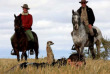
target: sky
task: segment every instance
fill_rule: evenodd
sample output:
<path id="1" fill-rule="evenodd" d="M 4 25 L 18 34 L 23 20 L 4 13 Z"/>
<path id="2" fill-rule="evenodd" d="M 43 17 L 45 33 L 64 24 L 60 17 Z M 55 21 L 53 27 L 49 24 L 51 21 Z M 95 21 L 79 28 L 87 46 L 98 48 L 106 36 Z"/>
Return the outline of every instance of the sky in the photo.
<path id="1" fill-rule="evenodd" d="M 40 54 L 39 52 L 39 57 L 45 57 L 46 55 L 46 45 L 47 41 L 53 41 L 54 43 L 55 44 L 51 46 L 54 54 L 56 58 L 64 57 L 68 57 L 72 51 L 71 50 L 73 43 L 71 35 L 71 31 L 73 30 L 72 21 L 71 23 L 72 14 L 72 10 L 76 11 L 81 5 L 79 2 L 81 0 L 0 0 L 0 54 L 1 54 L 0 58 L 15 58 L 15 56 L 10 55 L 10 52 L 12 48 L 11 44 L 10 39 L 14 32 L 14 14 L 18 15 L 23 12 L 21 6 L 24 4 L 28 4 L 29 8 L 30 8 L 29 13 L 32 14 L 33 18 L 33 23 L 32 27 L 33 31 L 37 33 L 39 41 L 39 48 Z M 110 39 L 110 0 L 87 0 L 89 1 L 87 4 L 88 6 L 92 8 L 95 15 L 96 20 L 94 24 L 96 26 L 100 29 L 104 38 Z M 35 56 L 31 56 L 32 59 Z"/>

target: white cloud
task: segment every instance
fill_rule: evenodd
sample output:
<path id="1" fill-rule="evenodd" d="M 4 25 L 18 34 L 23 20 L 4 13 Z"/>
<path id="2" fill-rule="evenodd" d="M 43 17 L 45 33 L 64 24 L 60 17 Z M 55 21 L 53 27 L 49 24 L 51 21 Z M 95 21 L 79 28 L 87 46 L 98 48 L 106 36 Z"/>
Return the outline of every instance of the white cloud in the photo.
<path id="1" fill-rule="evenodd" d="M 35 26 L 39 28 L 44 28 L 52 26 L 52 22 L 51 21 L 41 20 L 42 21 L 37 21 L 39 22 L 33 24 L 37 24 Z"/>
<path id="2" fill-rule="evenodd" d="M 76 10 L 75 11 L 81 6 L 79 3 L 80 0 L 21 0 L 23 1 L 15 0 L 8 0 L 6 3 L 6 0 L 0 0 L 0 5 L 1 9 L 0 16 L 0 39 L 0 49 L 2 48 L 6 48 L 6 46 L 4 44 L 8 43 L 8 48 L 12 49 L 11 48 L 10 39 L 11 36 L 14 32 L 14 26 L 13 28 L 14 22 L 13 23 L 14 18 L 13 14 L 19 15 L 22 11 L 22 10 L 21 6 L 26 3 L 28 4 L 31 9 L 29 11 L 33 16 L 33 31 L 35 31 L 38 35 L 39 39 L 40 47 L 41 50 L 46 48 L 46 42 L 49 40 L 51 40 L 56 44 L 52 47 L 54 47 L 54 50 L 70 50 L 71 47 L 73 43 L 72 39 L 70 34 L 72 30 L 72 25 L 71 21 L 72 9 Z M 95 25 L 101 29 L 103 35 L 107 35 L 107 37 L 110 37 L 110 29 L 109 31 L 110 26 L 109 17 L 110 17 L 109 13 L 110 7 L 110 1 L 108 0 L 96 0 L 98 1 L 91 0 L 91 1 L 89 0 L 88 5 L 89 6 L 93 9 L 94 12 L 96 17 L 96 21 L 94 25 Z"/>

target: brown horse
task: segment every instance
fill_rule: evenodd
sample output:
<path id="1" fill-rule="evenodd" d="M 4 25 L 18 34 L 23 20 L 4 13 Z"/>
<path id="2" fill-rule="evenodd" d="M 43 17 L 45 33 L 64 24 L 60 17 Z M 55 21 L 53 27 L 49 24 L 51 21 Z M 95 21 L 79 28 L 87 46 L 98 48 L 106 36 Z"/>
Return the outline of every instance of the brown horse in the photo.
<path id="1" fill-rule="evenodd" d="M 38 38 L 35 32 L 32 32 L 32 33 L 34 37 L 35 41 L 33 44 L 29 43 L 29 42 L 26 35 L 23 26 L 22 28 L 22 24 L 21 15 L 18 16 L 14 15 L 15 18 L 14 23 L 15 32 L 12 40 L 12 43 L 11 43 L 14 50 L 17 56 L 17 60 L 20 61 L 19 54 L 19 52 L 22 52 L 21 59 L 22 60 L 23 60 L 23 56 L 25 56 L 25 60 L 27 60 L 27 56 L 26 51 L 32 49 L 34 49 L 35 53 L 35 58 L 38 59 L 39 47 Z"/>

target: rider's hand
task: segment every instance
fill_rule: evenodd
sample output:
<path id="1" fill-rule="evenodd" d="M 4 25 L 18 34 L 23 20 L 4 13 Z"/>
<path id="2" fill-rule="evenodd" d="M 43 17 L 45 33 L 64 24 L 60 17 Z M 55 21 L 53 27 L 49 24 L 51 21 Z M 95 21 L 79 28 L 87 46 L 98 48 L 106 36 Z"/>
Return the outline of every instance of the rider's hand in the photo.
<path id="1" fill-rule="evenodd" d="M 24 27 L 24 24 L 21 25 Z"/>
<path id="2" fill-rule="evenodd" d="M 90 30 L 92 27 L 92 25 L 90 24 L 88 26 Z"/>
<path id="3" fill-rule="evenodd" d="M 91 25 L 92 27 L 92 24 L 88 24 Z"/>
<path id="4" fill-rule="evenodd" d="M 24 25 L 22 23 L 22 28 L 24 28 Z"/>

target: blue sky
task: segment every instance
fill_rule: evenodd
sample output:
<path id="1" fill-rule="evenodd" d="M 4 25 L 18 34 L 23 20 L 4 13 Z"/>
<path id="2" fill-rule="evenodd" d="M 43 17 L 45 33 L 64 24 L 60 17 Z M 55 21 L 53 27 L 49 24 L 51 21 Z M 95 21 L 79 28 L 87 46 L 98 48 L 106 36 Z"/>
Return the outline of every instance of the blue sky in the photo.
<path id="1" fill-rule="evenodd" d="M 46 56 L 46 45 L 47 41 L 52 41 L 55 43 L 52 47 L 53 50 L 55 55 L 57 55 L 57 58 L 64 57 L 62 56 L 66 57 L 72 52 L 71 49 L 71 47 L 73 44 L 72 38 L 70 34 L 72 30 L 72 25 L 71 21 L 72 15 L 72 9 L 76 10 L 75 11 L 81 6 L 79 3 L 80 0 L 7 0 L 0 0 L 0 54 L 1 54 L 0 58 L 15 58 L 9 54 L 12 48 L 11 46 L 10 37 L 13 35 L 14 31 L 14 14 L 19 15 L 22 11 L 22 10 L 21 6 L 24 4 L 28 4 L 30 8 L 29 13 L 33 15 L 33 27 L 32 25 L 33 31 L 35 31 L 37 34 L 39 39 L 40 51 L 40 57 L 45 56 Z M 96 20 L 94 25 L 98 27 L 102 32 L 103 37 L 108 37 L 106 38 L 110 39 L 110 4 L 110 0 L 87 0 L 89 1 L 87 5 L 93 9 L 95 16 Z M 59 55 L 58 53 L 59 51 Z M 61 51 L 61 55 L 60 53 Z M 7 53 L 4 53 L 5 52 Z"/>

